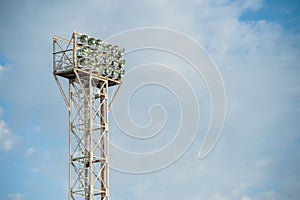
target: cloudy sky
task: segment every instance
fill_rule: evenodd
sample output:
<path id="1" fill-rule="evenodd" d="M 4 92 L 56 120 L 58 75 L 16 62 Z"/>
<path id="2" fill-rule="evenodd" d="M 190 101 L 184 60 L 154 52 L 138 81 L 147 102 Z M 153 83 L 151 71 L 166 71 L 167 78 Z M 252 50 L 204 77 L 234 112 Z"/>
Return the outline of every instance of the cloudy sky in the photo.
<path id="1" fill-rule="evenodd" d="M 204 0 L 179 1 L 171 0 L 152 0 L 106 1 L 98 0 L 85 1 L 2 0 L 0 9 L 0 114 L 0 200 L 38 200 L 67 199 L 68 151 L 68 113 L 52 75 L 52 36 L 56 35 L 69 39 L 74 30 L 104 39 L 127 30 L 146 27 L 157 27 L 175 30 L 198 42 L 218 68 L 224 83 L 227 99 L 227 114 L 221 137 L 212 152 L 201 161 L 197 156 L 199 149 L 209 125 L 211 107 L 209 94 L 202 76 L 196 76 L 191 67 L 174 57 L 161 52 L 147 50 L 126 56 L 128 71 L 139 65 L 150 63 L 160 63 L 174 68 L 187 79 L 196 96 L 200 112 L 197 134 L 188 150 L 175 162 L 167 167 L 150 173 L 134 174 L 111 170 L 110 189 L 112 200 L 169 200 L 185 199 L 192 200 L 275 200 L 284 199 L 297 200 L 300 195 L 300 67 L 300 17 L 299 13 L 300 3 L 295 0 L 255 0 L 241 1 L 219 0 L 214 1 Z M 148 108 L 155 104 L 164 105 L 166 122 L 158 135 L 148 140 L 128 137 L 111 114 L 111 138 L 113 143 L 133 152 L 144 152 L 155 151 L 176 136 L 176 130 L 180 125 L 180 111 L 177 96 L 158 84 L 146 86 L 134 93 L 129 104 L 132 120 L 141 126 L 149 124 Z M 129 80 L 124 78 L 124 89 Z M 144 75 L 142 70 L 136 79 Z M 114 115 L 118 115 L 118 110 L 114 110 Z"/>

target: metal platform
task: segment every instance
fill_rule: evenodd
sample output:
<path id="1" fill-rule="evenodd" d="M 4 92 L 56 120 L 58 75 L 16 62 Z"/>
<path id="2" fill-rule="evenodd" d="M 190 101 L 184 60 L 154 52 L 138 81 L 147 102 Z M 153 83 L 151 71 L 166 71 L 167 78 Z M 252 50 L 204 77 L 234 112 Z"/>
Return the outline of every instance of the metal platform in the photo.
<path id="1" fill-rule="evenodd" d="M 80 76 L 81 77 L 87 77 L 90 75 L 91 75 L 99 80 L 99 83 L 97 87 L 100 88 L 100 87 L 105 80 L 108 80 L 108 84 L 109 88 L 111 86 L 119 85 L 121 82 L 117 80 L 116 80 L 101 76 L 97 73 L 92 72 L 85 69 L 82 69 L 70 68 L 65 70 L 55 71 L 52 73 L 57 76 L 58 76 L 72 80 L 76 80 L 76 75 L 75 70 Z"/>

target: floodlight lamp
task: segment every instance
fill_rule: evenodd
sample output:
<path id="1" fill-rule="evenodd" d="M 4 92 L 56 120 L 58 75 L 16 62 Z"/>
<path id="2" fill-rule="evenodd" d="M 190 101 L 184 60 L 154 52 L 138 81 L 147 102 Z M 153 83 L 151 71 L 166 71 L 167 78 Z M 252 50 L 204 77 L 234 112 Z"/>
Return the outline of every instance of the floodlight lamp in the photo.
<path id="1" fill-rule="evenodd" d="M 89 38 L 88 41 L 88 45 L 93 46 L 95 45 L 96 41 L 96 39 L 94 38 Z"/>
<path id="2" fill-rule="evenodd" d="M 120 50 L 120 48 L 116 45 L 115 44 L 114 49 L 116 52 Z"/>
<path id="3" fill-rule="evenodd" d="M 104 51 L 108 51 L 109 49 L 107 44 L 105 45 L 104 45 L 103 49 Z"/>
<path id="4" fill-rule="evenodd" d="M 96 56 L 94 56 L 98 59 L 101 59 L 103 57 L 103 53 L 98 51 L 97 53 L 96 51 Z"/>
<path id="5" fill-rule="evenodd" d="M 106 64 L 108 64 L 110 61 L 108 57 L 104 57 L 103 59 L 103 63 Z"/>
<path id="6" fill-rule="evenodd" d="M 99 68 L 99 72 L 101 75 L 105 75 L 105 68 L 106 70 L 105 66 L 100 66 Z"/>
<path id="7" fill-rule="evenodd" d="M 81 58 L 79 61 L 79 65 L 82 66 L 87 66 L 89 64 L 89 60 L 85 58 Z"/>
<path id="8" fill-rule="evenodd" d="M 102 52 L 98 55 L 101 55 L 102 58 L 107 58 L 107 54 L 104 50 L 104 52 Z"/>
<path id="9" fill-rule="evenodd" d="M 112 73 L 112 78 L 114 79 L 118 79 L 119 77 L 120 71 L 116 69 L 114 69 Z"/>
<path id="10" fill-rule="evenodd" d="M 88 42 L 88 36 L 86 35 L 82 35 L 79 37 L 79 41 L 84 44 Z"/>
<path id="11" fill-rule="evenodd" d="M 98 74 L 102 75 L 104 72 L 104 68 L 100 65 L 99 65 L 94 69 L 96 70 Z"/>
<path id="12" fill-rule="evenodd" d="M 97 98 L 95 99 L 100 98 L 101 94 L 100 90 L 97 88 L 95 92 L 95 98 Z"/>
<path id="13" fill-rule="evenodd" d="M 108 44 L 107 47 L 110 52 L 113 48 L 111 44 Z"/>
<path id="14" fill-rule="evenodd" d="M 121 70 L 120 71 L 120 78 L 123 78 L 125 74 L 125 70 L 123 69 Z"/>
<path id="15" fill-rule="evenodd" d="M 101 59 L 97 58 L 95 59 L 96 65 L 100 65 L 101 63 Z"/>
<path id="16" fill-rule="evenodd" d="M 96 56 L 97 58 L 98 52 L 93 50 L 89 53 L 89 57 L 95 58 Z"/>
<path id="17" fill-rule="evenodd" d="M 96 65 L 96 60 L 95 59 L 91 59 L 89 63 L 89 64 L 91 67 L 95 67 Z"/>
<path id="18" fill-rule="evenodd" d="M 119 67 L 122 68 L 125 66 L 125 60 L 121 60 L 119 64 Z"/>
<path id="19" fill-rule="evenodd" d="M 110 55 L 109 58 L 109 59 L 111 62 L 114 61 L 114 57 Z"/>
<path id="20" fill-rule="evenodd" d="M 113 57 L 111 56 L 106 57 L 108 58 L 108 63 L 112 64 L 110 63 L 113 61 Z"/>
<path id="21" fill-rule="evenodd" d="M 107 67 L 105 70 L 105 75 L 109 77 L 110 76 L 112 72 L 112 68 L 111 67 Z"/>
<path id="22" fill-rule="evenodd" d="M 89 52 L 89 48 L 87 47 L 83 47 L 83 48 L 79 50 L 82 56 L 87 56 Z"/>
<path id="23" fill-rule="evenodd" d="M 123 56 L 125 52 L 125 48 L 123 48 L 119 50 L 118 55 L 120 57 L 122 57 Z"/>
<path id="24" fill-rule="evenodd" d="M 99 46 L 103 45 L 103 41 L 99 39 L 98 38 L 95 42 L 96 45 Z"/>
<path id="25" fill-rule="evenodd" d="M 112 66 L 115 68 L 117 68 L 119 64 L 117 61 L 112 61 Z"/>
<path id="26" fill-rule="evenodd" d="M 116 44 L 112 49 L 112 53 L 115 54 L 119 51 L 119 48 Z"/>

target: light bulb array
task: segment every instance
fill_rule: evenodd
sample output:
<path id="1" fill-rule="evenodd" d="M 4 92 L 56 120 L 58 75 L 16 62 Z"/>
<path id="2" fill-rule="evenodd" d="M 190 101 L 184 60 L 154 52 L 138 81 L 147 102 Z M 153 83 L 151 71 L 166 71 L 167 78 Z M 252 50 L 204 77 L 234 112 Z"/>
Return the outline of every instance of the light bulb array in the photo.
<path id="1" fill-rule="evenodd" d="M 125 73 L 124 67 L 126 62 L 122 58 L 125 52 L 125 49 L 120 47 L 116 45 L 114 46 L 99 39 L 92 38 L 87 35 L 78 34 L 77 41 L 77 67 L 87 70 L 92 71 L 102 76 L 108 77 L 117 80 L 122 79 Z"/>

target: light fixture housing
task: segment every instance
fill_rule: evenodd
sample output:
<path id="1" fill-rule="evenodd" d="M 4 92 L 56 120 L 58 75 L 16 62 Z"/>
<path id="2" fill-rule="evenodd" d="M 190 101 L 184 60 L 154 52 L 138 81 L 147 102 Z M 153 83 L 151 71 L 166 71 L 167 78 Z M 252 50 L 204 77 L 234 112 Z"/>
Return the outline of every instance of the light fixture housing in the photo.
<path id="1" fill-rule="evenodd" d="M 85 34 L 79 34 L 78 32 L 76 53 L 77 57 L 77 63 L 76 67 L 77 67 L 83 70 L 92 71 L 97 75 L 106 77 L 115 80 L 119 80 L 123 77 L 125 72 L 124 68 L 125 62 L 122 57 L 125 53 L 125 49 L 120 47 L 116 45 L 113 45 L 103 41 L 103 40 L 91 37 Z"/>
<path id="2" fill-rule="evenodd" d="M 88 40 L 88 36 L 86 35 L 80 35 L 79 38 L 80 43 L 84 44 L 87 43 Z"/>

